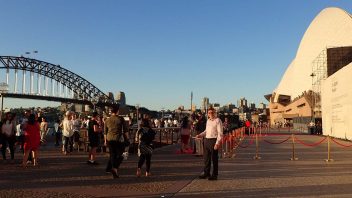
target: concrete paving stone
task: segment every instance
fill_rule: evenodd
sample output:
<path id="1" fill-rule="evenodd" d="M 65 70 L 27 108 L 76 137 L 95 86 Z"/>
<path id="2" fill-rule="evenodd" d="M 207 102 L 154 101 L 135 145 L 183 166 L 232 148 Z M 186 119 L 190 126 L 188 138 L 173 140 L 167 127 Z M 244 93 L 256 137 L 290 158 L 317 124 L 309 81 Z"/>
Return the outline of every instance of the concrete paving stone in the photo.
<path id="1" fill-rule="evenodd" d="M 352 197 L 352 155 L 351 148 L 344 148 L 332 143 L 330 156 L 335 161 L 326 163 L 327 153 L 327 141 L 315 147 L 308 147 L 299 143 L 295 143 L 295 156 L 300 158 L 296 161 L 291 161 L 292 153 L 292 140 L 281 144 L 269 144 L 263 141 L 278 142 L 283 140 L 290 135 L 286 134 L 281 136 L 267 136 L 259 138 L 259 152 L 260 160 L 253 159 L 256 153 L 255 143 L 246 148 L 237 147 L 234 151 L 235 158 L 224 158 L 219 160 L 219 176 L 217 181 L 199 180 L 198 176 L 203 168 L 203 158 L 187 154 L 175 154 L 180 145 L 166 146 L 155 150 L 152 159 L 151 177 L 142 177 L 138 179 L 135 175 L 138 158 L 134 155 L 130 155 L 128 159 L 123 162 L 120 169 L 120 178 L 114 180 L 111 175 L 105 173 L 105 168 L 108 158 L 106 154 L 99 154 L 97 158 L 99 165 L 93 166 L 86 164 L 88 154 L 84 152 L 75 152 L 67 156 L 61 154 L 60 149 L 49 145 L 41 147 L 39 168 L 30 166 L 24 169 L 19 165 L 21 161 L 21 153 L 17 152 L 15 162 L 0 160 L 0 197 L 121 197 L 255 197 Z M 301 135 L 297 137 L 307 144 L 316 143 L 325 137 L 319 136 Z M 348 141 L 337 140 L 346 145 L 352 144 Z M 243 146 L 251 140 L 247 138 L 242 142 Z"/>

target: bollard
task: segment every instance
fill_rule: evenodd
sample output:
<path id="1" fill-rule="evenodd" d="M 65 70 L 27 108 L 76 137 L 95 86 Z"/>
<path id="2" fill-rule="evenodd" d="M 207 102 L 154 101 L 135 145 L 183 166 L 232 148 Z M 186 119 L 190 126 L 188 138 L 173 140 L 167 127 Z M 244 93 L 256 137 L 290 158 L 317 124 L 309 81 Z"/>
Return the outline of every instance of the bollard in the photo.
<path id="1" fill-rule="evenodd" d="M 292 156 L 291 160 L 294 161 L 299 159 L 295 157 L 295 145 L 294 138 L 294 134 L 291 135 L 292 137 L 291 136 L 292 140 Z"/>
<path id="2" fill-rule="evenodd" d="M 331 159 L 331 154 L 330 156 L 331 151 L 330 138 L 329 134 L 328 137 L 328 159 L 324 160 L 327 162 L 331 162 L 335 160 Z"/>
<path id="3" fill-rule="evenodd" d="M 262 133 L 261 126 L 259 127 L 260 135 L 261 137 Z"/>
<path id="4" fill-rule="evenodd" d="M 222 150 L 221 154 L 222 156 L 220 157 L 225 158 L 226 156 L 227 150 L 227 146 L 226 135 L 223 139 Z"/>
<path id="5" fill-rule="evenodd" d="M 254 157 L 255 160 L 258 160 L 262 158 L 258 155 L 259 151 L 259 147 L 258 134 L 256 134 L 256 155 Z"/>

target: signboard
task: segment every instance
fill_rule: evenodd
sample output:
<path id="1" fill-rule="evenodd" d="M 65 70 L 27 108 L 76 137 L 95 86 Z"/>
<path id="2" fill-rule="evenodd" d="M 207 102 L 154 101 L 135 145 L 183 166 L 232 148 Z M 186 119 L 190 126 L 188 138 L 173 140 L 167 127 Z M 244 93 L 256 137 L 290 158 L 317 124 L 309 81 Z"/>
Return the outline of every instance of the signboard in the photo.
<path id="1" fill-rule="evenodd" d="M 352 81 L 351 77 L 352 73 L 352 63 L 342 68 L 332 75 L 325 80 L 322 84 L 321 94 L 322 98 L 322 108 L 323 134 L 328 135 L 339 138 L 352 140 L 352 90 L 350 87 Z"/>

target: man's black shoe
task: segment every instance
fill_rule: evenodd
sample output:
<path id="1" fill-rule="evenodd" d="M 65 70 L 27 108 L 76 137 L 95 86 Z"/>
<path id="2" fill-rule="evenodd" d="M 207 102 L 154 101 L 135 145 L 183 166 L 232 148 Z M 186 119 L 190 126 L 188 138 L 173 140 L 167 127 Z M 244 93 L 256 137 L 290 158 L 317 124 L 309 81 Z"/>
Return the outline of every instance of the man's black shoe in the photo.
<path id="1" fill-rule="evenodd" d="M 209 177 L 208 180 L 217 180 L 217 176 L 215 175 L 213 175 Z"/>
<path id="2" fill-rule="evenodd" d="M 210 175 L 202 174 L 200 176 L 199 174 L 199 179 L 207 179 L 209 176 Z"/>

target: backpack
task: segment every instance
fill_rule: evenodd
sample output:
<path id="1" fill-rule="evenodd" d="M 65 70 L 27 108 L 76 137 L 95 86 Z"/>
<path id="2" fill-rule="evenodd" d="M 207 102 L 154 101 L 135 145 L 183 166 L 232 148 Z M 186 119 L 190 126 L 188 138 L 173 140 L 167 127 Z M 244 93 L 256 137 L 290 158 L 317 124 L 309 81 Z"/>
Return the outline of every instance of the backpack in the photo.
<path id="1" fill-rule="evenodd" d="M 155 138 L 156 132 L 154 130 L 150 129 L 150 128 L 146 130 L 145 128 L 142 128 L 141 133 L 141 137 L 140 139 L 141 141 L 146 143 L 147 144 L 151 144 L 152 142 Z"/>

